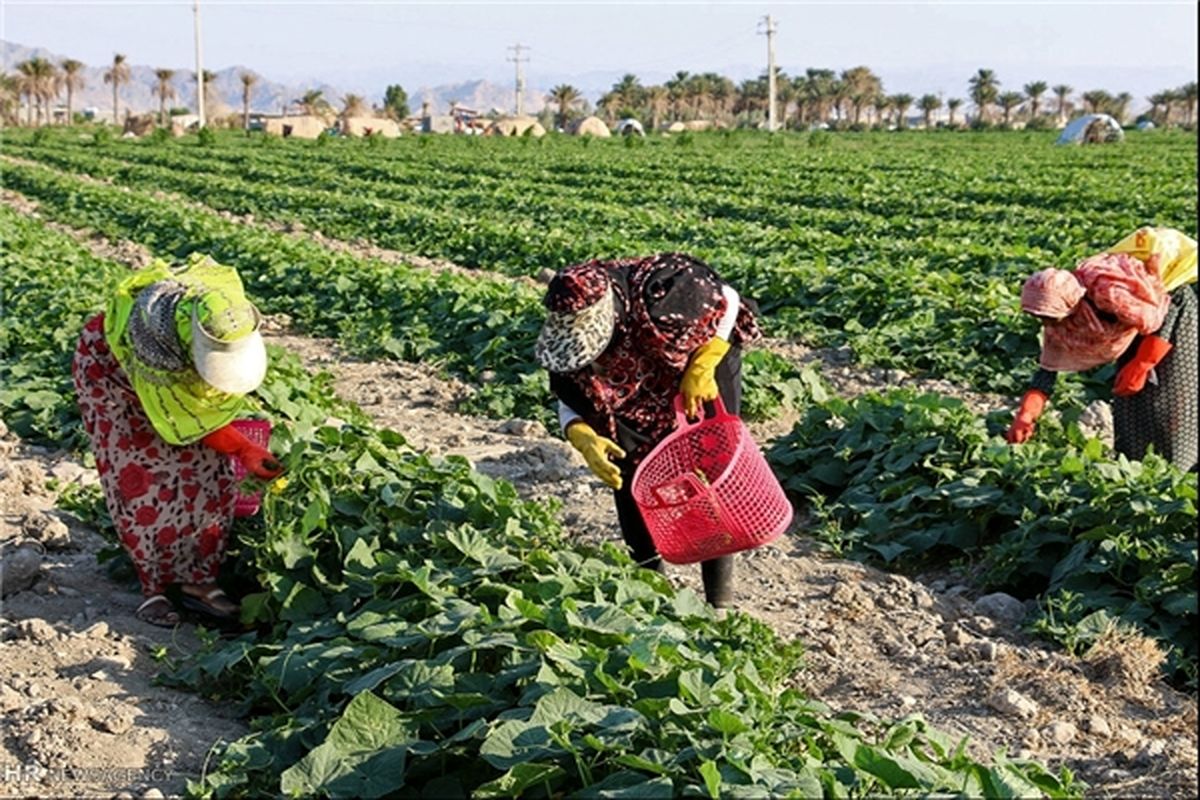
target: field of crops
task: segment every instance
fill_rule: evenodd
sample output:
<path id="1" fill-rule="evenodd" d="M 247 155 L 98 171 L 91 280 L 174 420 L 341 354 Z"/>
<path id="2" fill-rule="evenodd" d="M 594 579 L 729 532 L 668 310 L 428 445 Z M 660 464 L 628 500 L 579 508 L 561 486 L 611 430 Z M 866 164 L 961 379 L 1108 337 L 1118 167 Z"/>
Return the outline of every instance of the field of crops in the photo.
<path id="1" fill-rule="evenodd" d="M 1037 330 L 1016 311 L 1020 280 L 1032 269 L 1073 260 L 1148 222 L 1196 232 L 1196 137 L 1157 134 L 1113 148 L 1054 149 L 1049 134 L 807 137 L 711 136 L 654 141 L 416 139 L 304 143 L 219 137 L 217 143 L 84 140 L 58 132 L 5 137 L 0 183 L 37 202 L 44 218 L 140 243 L 166 258 L 202 251 L 238 268 L 265 311 L 288 314 L 303 331 L 336 338 L 363 356 L 425 362 L 482 387 L 465 411 L 546 418 L 549 396 L 529 353 L 541 319 L 538 289 L 510 279 L 584 259 L 671 249 L 697 253 L 761 305 L 771 334 L 850 351 L 858 364 L 888 366 L 1015 396 L 1035 364 Z M 339 796 L 572 794 L 581 797 L 849 795 L 945 792 L 1005 796 L 1078 794 L 1072 777 L 998 757 L 986 766 L 919 720 L 877 720 L 838 712 L 787 687 L 800 655 L 745 615 L 718 621 L 693 597 L 634 567 L 614 549 L 597 552 L 565 542 L 554 509 L 519 500 L 513 487 L 475 474 L 466 462 L 415 453 L 282 355 L 257 400 L 284 423 L 273 443 L 291 469 L 287 492 L 269 495 L 262 519 L 239 527 L 235 569 L 256 631 L 177 665 L 171 681 L 243 707 L 256 731 L 221 753 L 196 792 L 220 796 L 260 791 Z M 812 512 L 812 531 L 836 552 L 898 566 L 969 561 L 976 585 L 1041 599 L 1037 631 L 1076 647 L 1111 620 L 1141 628 L 1170 647 L 1172 678 L 1196 686 L 1196 483 L 1159 459 L 1115 460 L 1073 424 L 1082 398 L 1105 395 L 1104 372 L 1057 398 L 1063 420 L 1047 419 L 1036 442 L 1015 450 L 998 438 L 1003 415 L 980 418 L 956 400 L 896 391 L 849 401 L 828 395 L 815 374 L 761 352 L 750 360 L 751 408 L 764 415 L 786 402 L 802 413 L 795 430 L 771 444 L 770 458 L 790 492 Z M 0 416 L 25 437 L 80 446 L 67 368 L 74 332 L 99 302 L 99 287 L 122 271 L 47 226 L 0 207 Z M 487 275 L 427 271 L 360 257 L 219 213 L 226 211 L 489 270 Z M 104 524 L 94 496 L 73 498 L 76 510 Z M 332 413 L 349 422 L 338 429 L 321 424 Z"/>

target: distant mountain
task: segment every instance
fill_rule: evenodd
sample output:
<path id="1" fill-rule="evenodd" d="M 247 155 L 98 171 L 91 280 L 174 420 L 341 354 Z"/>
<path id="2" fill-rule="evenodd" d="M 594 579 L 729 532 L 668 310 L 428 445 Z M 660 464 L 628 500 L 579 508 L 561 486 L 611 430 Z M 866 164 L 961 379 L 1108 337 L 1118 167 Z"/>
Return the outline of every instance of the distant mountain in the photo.
<path id="1" fill-rule="evenodd" d="M 240 111 L 242 104 L 241 74 L 249 72 L 259 77 L 251 93 L 251 111 L 276 113 L 311 89 L 321 90 L 334 108 L 340 107 L 346 90 L 318 80 L 303 83 L 273 81 L 244 66 L 231 66 L 215 72 L 218 101 L 217 113 Z M 412 114 L 420 113 L 423 100 L 430 102 L 430 113 L 447 114 L 453 103 L 486 113 L 496 109 L 510 113 L 515 107 L 515 93 L 513 87 L 478 79 L 456 83 L 409 89 L 409 103 Z M 130 64 L 131 80 L 120 88 L 119 99 L 121 115 L 127 107 L 136 113 L 158 110 L 159 101 L 153 91 L 156 86 L 155 67 Z M 112 87 L 104 83 L 103 75 L 110 65 L 87 65 L 83 73 L 85 86 L 74 98 L 75 109 L 95 108 L 100 117 L 112 117 Z M 0 68 L 11 72 L 17 63 L 35 57 L 45 58 L 59 64 L 66 56 L 42 49 L 0 40 Z M 168 106 L 196 108 L 196 86 L 192 68 L 170 67 L 177 71 L 172 83 L 178 93 Z M 534 115 L 544 108 L 546 89 L 526 88 L 523 110 Z M 384 87 L 377 87 L 374 92 L 362 92 L 369 102 L 381 103 Z"/>
<path id="2" fill-rule="evenodd" d="M 430 102 L 430 114 L 447 114 L 453 103 L 484 113 L 497 109 L 510 114 L 515 110 L 515 89 L 511 86 L 504 86 L 480 79 L 459 83 L 419 88 L 409 92 L 409 103 L 412 114 L 419 114 L 424 101 Z M 536 115 L 545 105 L 546 90 L 526 87 L 523 99 L 523 112 Z"/>
<path id="3" fill-rule="evenodd" d="M 287 104 L 295 100 L 311 89 L 321 90 L 328 101 L 337 108 L 344 94 L 339 88 L 325 83 L 299 85 L 276 82 L 255 73 L 259 79 L 251 91 L 251 111 L 277 113 Z M 122 116 L 127 107 L 136 114 L 159 109 L 159 100 L 152 90 L 158 85 L 154 67 L 130 64 L 131 80 L 120 87 L 119 102 Z M 112 87 L 104 83 L 103 75 L 110 65 L 87 65 L 83 72 L 85 88 L 75 94 L 74 103 L 76 110 L 93 107 L 101 117 L 112 117 Z M 242 109 L 242 93 L 241 74 L 254 71 L 242 66 L 233 66 L 215 71 L 218 107 L 209 113 L 227 113 Z M 46 50 L 0 40 L 0 68 L 11 73 L 16 63 L 34 57 L 46 58 L 58 64 L 66 57 Z M 172 83 L 178 96 L 167 104 L 172 107 L 196 108 L 196 86 L 193 69 L 167 66 L 176 70 Z M 65 93 L 58 102 L 65 102 Z"/>

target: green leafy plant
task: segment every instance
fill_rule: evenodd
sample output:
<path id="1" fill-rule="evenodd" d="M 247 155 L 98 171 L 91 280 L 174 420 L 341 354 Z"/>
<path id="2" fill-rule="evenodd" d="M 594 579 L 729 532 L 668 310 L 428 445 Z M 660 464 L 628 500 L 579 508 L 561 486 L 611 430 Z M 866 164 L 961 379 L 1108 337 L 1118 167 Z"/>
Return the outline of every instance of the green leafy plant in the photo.
<path id="1" fill-rule="evenodd" d="M 820 498 L 815 534 L 840 554 L 909 566 L 969 557 L 974 564 L 974 579 L 984 588 L 1006 590 L 1020 597 L 1047 597 L 1039 630 L 1074 648 L 1082 619 L 1099 612 L 1158 638 L 1170 654 L 1170 670 L 1182 681 L 1194 680 L 1196 656 L 1196 483 L 1152 453 L 1138 463 L 1105 454 L 1099 439 L 1085 439 L 1074 424 L 1064 427 L 1045 417 L 1034 441 L 1015 448 L 999 438 L 1005 419 L 983 420 L 958 400 L 897 390 L 881 395 L 871 394 L 850 402 L 835 398 L 813 404 L 791 434 L 775 442 L 768 455 L 787 489 L 800 498 Z"/>

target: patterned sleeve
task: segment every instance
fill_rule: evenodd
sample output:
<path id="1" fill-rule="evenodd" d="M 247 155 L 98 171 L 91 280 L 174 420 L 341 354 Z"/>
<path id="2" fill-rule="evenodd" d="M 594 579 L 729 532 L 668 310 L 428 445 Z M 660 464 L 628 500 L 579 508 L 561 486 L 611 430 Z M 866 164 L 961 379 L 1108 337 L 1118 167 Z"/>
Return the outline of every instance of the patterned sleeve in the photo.
<path id="1" fill-rule="evenodd" d="M 1172 343 L 1175 341 L 1177 324 L 1185 308 L 1197 303 L 1194 284 L 1183 286 L 1171 293 L 1171 301 L 1162 325 L 1155 334 Z"/>
<path id="2" fill-rule="evenodd" d="M 1048 397 L 1052 395 L 1058 378 L 1058 372 L 1040 367 L 1035 373 L 1029 384 L 1029 388 L 1040 391 Z"/>

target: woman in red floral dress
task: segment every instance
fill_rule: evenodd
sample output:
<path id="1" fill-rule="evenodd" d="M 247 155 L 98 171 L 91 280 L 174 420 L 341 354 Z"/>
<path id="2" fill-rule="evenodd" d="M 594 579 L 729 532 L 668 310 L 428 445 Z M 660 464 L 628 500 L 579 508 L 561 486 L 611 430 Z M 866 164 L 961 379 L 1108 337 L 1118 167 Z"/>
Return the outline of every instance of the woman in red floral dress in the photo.
<path id="1" fill-rule="evenodd" d="M 235 271 L 207 260 L 193 259 L 185 268 L 172 270 L 160 262 L 127 278 L 116 289 L 106 309 L 87 323 L 78 342 L 72 372 L 82 420 L 91 441 L 107 508 L 136 569 L 146 600 L 136 612 L 140 619 L 158 625 L 174 625 L 180 620 L 164 593 L 169 586 L 179 584 L 185 606 L 218 618 L 236 618 L 239 608 L 215 585 L 238 494 L 229 456 L 238 457 L 250 472 L 266 480 L 282 472 L 268 451 L 253 444 L 229 424 L 242 409 L 244 396 L 258 386 L 265 374 L 266 356 L 254 308 L 246 299 Z"/>
<path id="2" fill-rule="evenodd" d="M 632 476 L 638 465 L 675 427 L 674 397 L 682 393 L 689 416 L 696 417 L 702 404 L 719 396 L 730 413 L 739 414 L 741 395 L 741 346 L 760 337 L 753 308 L 703 262 L 683 254 L 672 253 L 631 260 L 586 262 L 560 271 L 550 283 L 545 300 L 548 316 L 535 349 L 536 359 L 551 372 L 550 387 L 559 400 L 559 414 L 563 432 L 598 477 L 612 488 L 623 536 L 636 562 L 653 569 L 660 567 L 660 559 L 631 493 Z M 725 608 L 733 602 L 731 555 L 701 563 L 706 598 L 714 607 Z"/>

